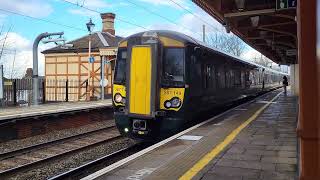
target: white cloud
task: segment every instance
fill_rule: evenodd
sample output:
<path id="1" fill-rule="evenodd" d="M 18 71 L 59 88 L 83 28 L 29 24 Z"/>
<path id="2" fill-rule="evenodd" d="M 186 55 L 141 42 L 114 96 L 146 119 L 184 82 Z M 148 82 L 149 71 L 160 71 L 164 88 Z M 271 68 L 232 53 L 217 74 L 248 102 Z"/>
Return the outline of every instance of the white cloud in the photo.
<path id="1" fill-rule="evenodd" d="M 47 3 L 42 0 L 27 0 L 29 1 L 23 0 L 0 0 L 0 7 L 3 9 L 11 11 L 26 14 L 35 17 L 45 17 L 52 13 L 53 12 L 53 8 Z"/>
<path id="2" fill-rule="evenodd" d="M 8 16 L 4 14 L 0 14 L 0 24 L 3 24 L 5 20 L 5 18 Z"/>
<path id="3" fill-rule="evenodd" d="M 259 58 L 261 56 L 261 52 L 260 54 L 257 50 L 250 48 L 242 54 L 241 57 L 247 60 L 252 61 L 256 58 Z"/>
<path id="4" fill-rule="evenodd" d="M 129 6 L 129 3 L 123 2 L 121 2 L 116 5 L 120 6 Z"/>
<path id="5" fill-rule="evenodd" d="M 176 4 L 178 4 L 183 7 L 187 9 L 189 9 L 189 8 L 186 2 L 188 1 L 184 0 L 171 0 L 175 2 L 171 2 L 170 0 L 140 0 L 140 1 L 151 4 L 157 6 L 167 6 L 172 7 L 178 9 L 183 9 Z"/>
<path id="6" fill-rule="evenodd" d="M 1 56 L 0 64 L 4 64 L 4 72 L 5 76 L 10 78 L 11 76 L 14 78 L 21 77 L 24 75 L 27 68 L 32 67 L 33 62 L 32 61 L 33 56 L 32 53 L 32 41 L 24 37 L 17 33 L 13 32 L 9 32 L 6 45 L 6 48 L 2 57 Z M 40 42 L 39 47 L 38 53 L 39 63 L 39 75 L 44 75 L 44 55 L 40 52 L 48 48 L 54 46 L 51 44 L 41 44 Z M 0 38 L 1 39 L 3 39 L 5 35 L 3 34 Z M 2 41 L 0 44 L 4 43 Z M 16 50 L 16 55 L 15 53 Z"/>
<path id="7" fill-rule="evenodd" d="M 31 48 L 32 46 L 32 45 L 31 41 L 22 36 L 21 35 L 14 32 L 9 32 L 6 41 L 6 47 L 10 49 L 14 48 L 16 49 L 23 50 L 27 50 Z M 3 35 L 2 33 L 1 39 L 4 39 L 6 33 L 4 33 Z"/>
<path id="8" fill-rule="evenodd" d="M 222 26 L 214 19 L 206 13 L 203 11 L 198 10 L 192 14 L 185 12 L 176 22 L 176 24 L 163 20 L 162 23 L 156 22 L 155 23 L 148 26 L 145 28 L 152 30 L 170 30 L 180 32 L 188 35 L 199 40 L 202 40 L 202 25 L 205 24 L 206 28 L 207 34 L 218 29 L 221 29 Z M 138 32 L 145 31 L 144 29 L 136 27 L 128 29 L 129 28 L 117 28 L 116 30 L 116 34 L 125 37 Z M 198 19 L 201 17 L 202 20 Z M 163 1 L 159 2 L 160 3 Z"/>

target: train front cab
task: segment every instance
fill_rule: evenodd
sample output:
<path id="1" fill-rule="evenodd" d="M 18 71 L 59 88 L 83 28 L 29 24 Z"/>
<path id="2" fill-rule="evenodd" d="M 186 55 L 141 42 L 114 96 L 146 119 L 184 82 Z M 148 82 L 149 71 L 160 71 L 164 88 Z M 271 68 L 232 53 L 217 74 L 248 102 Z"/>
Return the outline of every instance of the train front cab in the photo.
<path id="1" fill-rule="evenodd" d="M 162 36 L 155 38 L 155 35 L 144 37 L 143 34 L 141 38 L 130 38 L 120 43 L 118 53 L 114 78 L 113 95 L 113 101 L 115 109 L 115 119 L 117 127 L 122 134 L 133 138 L 149 140 L 164 137 L 178 131 L 183 124 L 184 118 L 185 76 L 185 49 L 184 43 L 168 37 Z"/>

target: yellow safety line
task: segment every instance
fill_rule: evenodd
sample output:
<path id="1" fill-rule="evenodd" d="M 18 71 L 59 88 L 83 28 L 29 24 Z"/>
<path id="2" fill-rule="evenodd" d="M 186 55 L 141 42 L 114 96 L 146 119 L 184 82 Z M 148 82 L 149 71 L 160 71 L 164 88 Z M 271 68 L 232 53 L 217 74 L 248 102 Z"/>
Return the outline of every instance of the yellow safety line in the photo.
<path id="1" fill-rule="evenodd" d="M 238 127 L 231 132 L 221 143 L 216 146 L 207 154 L 203 157 L 191 168 L 180 177 L 179 180 L 187 180 L 191 179 L 200 171 L 213 159 L 227 146 L 231 143 L 242 130 L 254 120 L 258 117 L 260 113 L 274 101 L 282 92 L 278 93 L 273 99 L 262 107 L 257 111 L 247 120 Z"/>

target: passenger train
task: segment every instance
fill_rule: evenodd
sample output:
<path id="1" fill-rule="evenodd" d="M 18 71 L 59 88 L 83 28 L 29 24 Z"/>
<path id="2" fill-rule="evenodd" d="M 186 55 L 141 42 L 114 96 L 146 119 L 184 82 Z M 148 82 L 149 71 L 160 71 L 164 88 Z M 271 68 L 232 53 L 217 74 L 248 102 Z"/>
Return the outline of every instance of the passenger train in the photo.
<path id="1" fill-rule="evenodd" d="M 281 86 L 282 77 L 288 74 L 283 73 L 249 62 L 243 60 L 239 58 L 207 46 L 191 37 L 177 32 L 169 31 L 147 31 L 132 35 L 122 40 L 119 44 L 115 69 L 113 89 L 113 95 L 114 115 L 117 127 L 122 134 L 136 139 L 153 140 L 161 137 L 165 137 L 177 132 L 183 128 L 185 124 L 191 121 L 200 114 L 207 111 L 224 105 L 248 96 L 250 96 Z"/>

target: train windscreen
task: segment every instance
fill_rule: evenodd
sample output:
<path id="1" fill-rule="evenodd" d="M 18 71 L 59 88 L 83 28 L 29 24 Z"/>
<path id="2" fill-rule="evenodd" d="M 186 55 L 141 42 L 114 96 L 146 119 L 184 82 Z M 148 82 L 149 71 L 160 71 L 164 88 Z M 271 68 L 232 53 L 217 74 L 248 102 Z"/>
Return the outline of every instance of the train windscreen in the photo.
<path id="1" fill-rule="evenodd" d="M 114 82 L 120 84 L 124 84 L 126 80 L 126 65 L 127 53 L 126 49 L 119 49 L 117 57 L 115 72 L 114 78 Z"/>
<path id="2" fill-rule="evenodd" d="M 184 49 L 182 48 L 165 48 L 164 52 L 163 65 L 163 71 L 162 80 L 163 84 L 180 83 L 184 82 L 184 57 Z"/>

